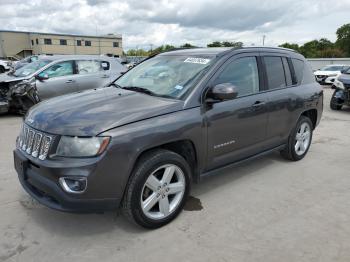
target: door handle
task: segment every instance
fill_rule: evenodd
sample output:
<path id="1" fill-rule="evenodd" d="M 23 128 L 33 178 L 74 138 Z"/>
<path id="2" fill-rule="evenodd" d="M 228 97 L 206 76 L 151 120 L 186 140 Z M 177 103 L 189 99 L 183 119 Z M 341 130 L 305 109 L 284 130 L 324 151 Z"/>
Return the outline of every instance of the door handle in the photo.
<path id="1" fill-rule="evenodd" d="M 105 74 L 100 77 L 104 78 L 108 78 L 110 76 Z"/>
<path id="2" fill-rule="evenodd" d="M 262 106 L 266 104 L 264 101 L 257 101 L 251 106 L 255 107 L 259 107 Z"/>
<path id="3" fill-rule="evenodd" d="M 76 81 L 72 80 L 67 80 L 66 83 L 74 83 Z"/>

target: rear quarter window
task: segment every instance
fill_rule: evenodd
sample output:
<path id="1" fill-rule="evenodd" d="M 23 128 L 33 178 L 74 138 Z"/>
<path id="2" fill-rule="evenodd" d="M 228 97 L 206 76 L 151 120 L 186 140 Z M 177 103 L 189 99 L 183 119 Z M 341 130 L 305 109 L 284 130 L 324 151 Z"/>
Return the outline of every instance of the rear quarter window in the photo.
<path id="1" fill-rule="evenodd" d="M 294 69 L 296 79 L 293 81 L 297 81 L 292 84 L 299 84 L 301 83 L 303 79 L 304 65 L 304 61 L 297 59 L 293 58 L 292 61 Z"/>

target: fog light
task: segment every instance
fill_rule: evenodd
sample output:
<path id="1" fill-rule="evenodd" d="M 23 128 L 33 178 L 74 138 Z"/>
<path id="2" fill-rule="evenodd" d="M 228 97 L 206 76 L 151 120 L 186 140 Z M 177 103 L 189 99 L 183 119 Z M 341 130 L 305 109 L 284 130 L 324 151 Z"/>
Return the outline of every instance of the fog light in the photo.
<path id="1" fill-rule="evenodd" d="M 87 179 L 84 177 L 73 178 L 69 177 L 61 177 L 59 180 L 59 182 L 62 187 L 66 192 L 71 193 L 82 193 L 86 190 L 87 186 Z"/>

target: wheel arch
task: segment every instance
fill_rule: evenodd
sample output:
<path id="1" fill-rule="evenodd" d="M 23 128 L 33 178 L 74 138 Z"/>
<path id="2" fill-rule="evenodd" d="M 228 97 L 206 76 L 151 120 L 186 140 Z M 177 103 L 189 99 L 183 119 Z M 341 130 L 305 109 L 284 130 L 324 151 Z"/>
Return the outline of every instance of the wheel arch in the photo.
<path id="1" fill-rule="evenodd" d="M 304 116 L 309 118 L 311 121 L 313 125 L 313 129 L 315 129 L 317 124 L 317 120 L 318 114 L 317 109 L 309 109 L 302 112 L 300 116 Z"/>
<path id="2" fill-rule="evenodd" d="M 195 145 L 192 140 L 186 139 L 181 139 L 183 140 L 179 140 L 166 143 L 149 148 L 139 153 L 135 161 L 134 162 L 134 168 L 143 156 L 151 151 L 153 151 L 159 149 L 165 149 L 176 153 L 180 155 L 186 160 L 190 167 L 192 172 L 191 177 L 192 175 L 192 181 L 196 182 L 196 184 L 199 180 L 198 156 L 196 150 Z"/>

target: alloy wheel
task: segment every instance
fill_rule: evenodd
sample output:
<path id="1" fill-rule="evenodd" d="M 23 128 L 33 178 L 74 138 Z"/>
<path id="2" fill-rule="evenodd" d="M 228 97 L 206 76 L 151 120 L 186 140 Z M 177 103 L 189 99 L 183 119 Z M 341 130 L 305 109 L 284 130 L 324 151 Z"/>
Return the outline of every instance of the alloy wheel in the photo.
<path id="1" fill-rule="evenodd" d="M 176 165 L 172 164 L 166 164 L 168 165 L 163 165 L 151 173 L 147 179 L 143 187 L 141 195 L 141 208 L 143 212 L 148 218 L 155 219 L 162 219 L 167 217 L 174 212 L 182 200 L 183 198 L 186 186 L 185 183 L 186 183 L 185 176 L 181 168 Z"/>
<path id="2" fill-rule="evenodd" d="M 295 151 L 298 156 L 302 155 L 306 152 L 308 148 L 310 143 L 311 133 L 311 128 L 308 123 L 305 122 L 301 124 L 295 138 Z"/>

